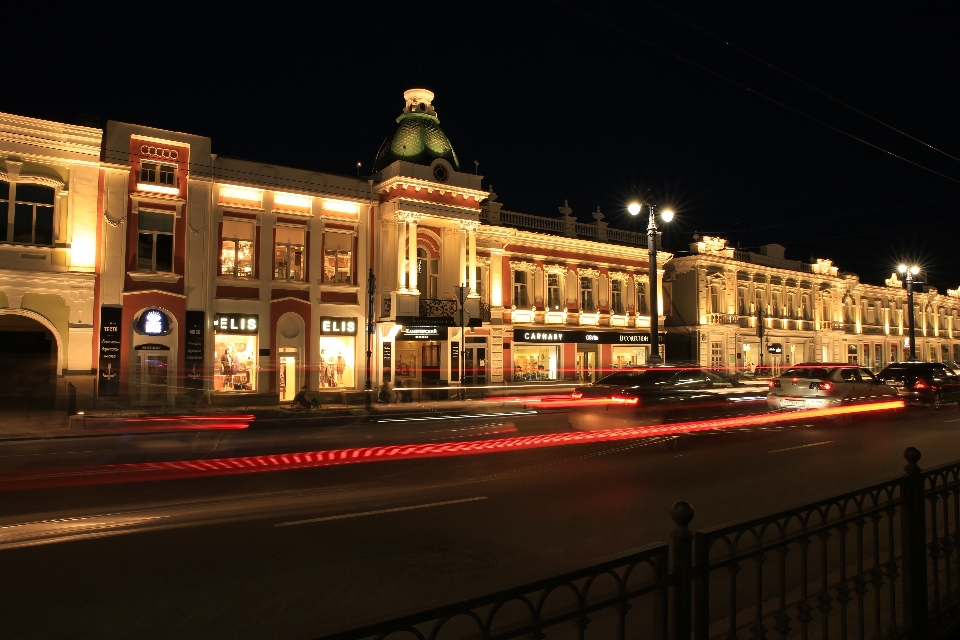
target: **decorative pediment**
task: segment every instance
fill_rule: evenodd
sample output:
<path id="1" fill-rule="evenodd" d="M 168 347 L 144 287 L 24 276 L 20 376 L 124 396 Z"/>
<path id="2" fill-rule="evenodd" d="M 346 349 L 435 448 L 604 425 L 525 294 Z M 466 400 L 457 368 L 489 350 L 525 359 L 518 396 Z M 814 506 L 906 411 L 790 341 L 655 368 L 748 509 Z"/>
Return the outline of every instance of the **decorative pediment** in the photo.
<path id="1" fill-rule="evenodd" d="M 610 280 L 614 281 L 613 280 L 625 282 L 628 280 L 628 274 L 623 272 L 614 272 L 610 271 L 609 276 Z"/>
<path id="2" fill-rule="evenodd" d="M 580 267 L 577 269 L 579 277 L 587 277 L 598 278 L 600 274 L 599 270 L 594 268 L 586 267 Z"/>
<path id="3" fill-rule="evenodd" d="M 891 277 L 885 280 L 885 285 L 888 287 L 902 288 L 903 284 L 899 278 L 898 274 L 895 270 L 891 275 Z M 950 289 L 947 293 L 949 294 Z"/>
<path id="4" fill-rule="evenodd" d="M 527 261 L 511 260 L 510 267 L 512 271 L 524 271 L 533 272 L 536 268 L 535 264 Z"/>
<path id="5" fill-rule="evenodd" d="M 813 273 L 822 275 L 837 276 L 838 274 L 838 268 L 832 265 L 832 260 L 826 259 L 817 259 L 811 266 Z"/>
<path id="6" fill-rule="evenodd" d="M 557 264 L 544 264 L 544 271 L 549 274 L 553 274 L 566 275 L 568 270 L 566 266 Z"/>

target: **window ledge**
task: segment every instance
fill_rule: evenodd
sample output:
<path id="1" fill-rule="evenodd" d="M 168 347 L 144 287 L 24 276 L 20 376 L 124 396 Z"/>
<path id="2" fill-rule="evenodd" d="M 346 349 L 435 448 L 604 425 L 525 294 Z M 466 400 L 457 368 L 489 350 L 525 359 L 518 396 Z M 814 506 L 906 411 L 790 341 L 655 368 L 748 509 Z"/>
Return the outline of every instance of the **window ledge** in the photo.
<path id="1" fill-rule="evenodd" d="M 183 276 L 179 274 L 173 273 L 141 272 L 129 272 L 128 274 L 132 280 L 139 282 L 175 283 L 180 281 Z"/>
<path id="2" fill-rule="evenodd" d="M 246 278 L 222 275 L 216 277 L 216 283 L 218 284 L 232 286 L 242 286 L 246 285 L 251 286 L 260 286 L 262 283 L 259 278 Z"/>
<path id="3" fill-rule="evenodd" d="M 336 289 L 340 289 L 346 291 L 352 291 L 356 292 L 359 291 L 359 285 L 353 284 L 338 283 L 328 282 L 324 282 L 319 279 L 315 281 L 317 285 L 325 289 L 329 288 Z"/>
<path id="4" fill-rule="evenodd" d="M 309 283 L 283 280 L 271 280 L 271 286 L 275 289 L 286 289 L 298 291 L 308 291 L 310 286 Z"/>

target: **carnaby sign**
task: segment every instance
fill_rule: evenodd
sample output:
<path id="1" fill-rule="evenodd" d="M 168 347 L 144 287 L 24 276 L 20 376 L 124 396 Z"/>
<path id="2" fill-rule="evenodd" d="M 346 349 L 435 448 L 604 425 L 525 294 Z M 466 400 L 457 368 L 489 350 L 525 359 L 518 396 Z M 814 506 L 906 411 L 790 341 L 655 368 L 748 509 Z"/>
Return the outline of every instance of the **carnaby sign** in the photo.
<path id="1" fill-rule="evenodd" d="M 521 343 L 586 343 L 609 344 L 650 344 L 650 333 L 607 331 L 561 330 L 550 331 L 546 330 L 515 329 L 513 333 L 513 341 Z"/>

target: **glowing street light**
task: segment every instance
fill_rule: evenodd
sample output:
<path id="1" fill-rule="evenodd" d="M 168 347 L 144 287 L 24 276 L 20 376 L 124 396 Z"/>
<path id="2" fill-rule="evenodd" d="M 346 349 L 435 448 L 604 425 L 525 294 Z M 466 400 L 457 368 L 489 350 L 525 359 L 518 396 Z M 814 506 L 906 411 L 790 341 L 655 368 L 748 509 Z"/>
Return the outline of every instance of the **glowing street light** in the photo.
<path id="1" fill-rule="evenodd" d="M 909 326 L 909 335 L 910 361 L 917 361 L 915 341 L 915 323 L 913 297 L 913 277 L 919 273 L 920 269 L 917 265 L 909 266 L 901 263 L 897 269 L 900 273 L 905 275 L 906 283 Z"/>
<path id="2" fill-rule="evenodd" d="M 651 353 L 648 359 L 648 364 L 658 364 L 664 360 L 660 357 L 659 342 L 659 309 L 657 283 L 657 239 L 658 231 L 656 221 L 656 205 L 648 205 L 649 213 L 649 219 L 647 232 L 648 238 L 648 255 L 650 294 L 650 335 Z M 630 214 L 636 216 L 641 212 L 643 206 L 638 200 L 628 203 L 627 209 Z M 670 222 L 675 215 L 670 209 L 664 209 L 659 213 L 663 222 Z"/>

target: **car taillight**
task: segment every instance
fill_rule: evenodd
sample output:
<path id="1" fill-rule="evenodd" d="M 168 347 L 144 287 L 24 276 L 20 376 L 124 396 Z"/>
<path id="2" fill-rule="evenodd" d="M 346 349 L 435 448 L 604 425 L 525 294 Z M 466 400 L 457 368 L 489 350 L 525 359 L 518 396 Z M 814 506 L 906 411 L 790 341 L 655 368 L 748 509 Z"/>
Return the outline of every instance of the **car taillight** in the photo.
<path id="1" fill-rule="evenodd" d="M 914 389 L 926 389 L 930 388 L 930 384 L 925 380 L 919 377 L 914 384 Z"/>
<path id="2" fill-rule="evenodd" d="M 809 385 L 809 389 L 814 389 L 826 391 L 829 391 L 833 389 L 833 385 L 828 381 L 824 381 L 820 382 L 814 382 Z"/>
<path id="3" fill-rule="evenodd" d="M 613 397 L 612 400 L 616 402 L 631 405 L 637 405 L 639 402 L 639 397 L 634 396 L 630 397 Z"/>
<path id="4" fill-rule="evenodd" d="M 769 382 L 769 388 L 781 388 L 782 385 L 778 379 L 771 379 Z"/>
<path id="5" fill-rule="evenodd" d="M 793 377 L 792 379 L 791 377 L 791 382 L 795 384 L 796 383 L 800 380 L 799 379 L 798 377 Z"/>
<path id="6" fill-rule="evenodd" d="M 571 394 L 571 398 L 574 399 L 581 399 L 583 395 L 583 393 L 579 391 L 573 391 Z"/>

